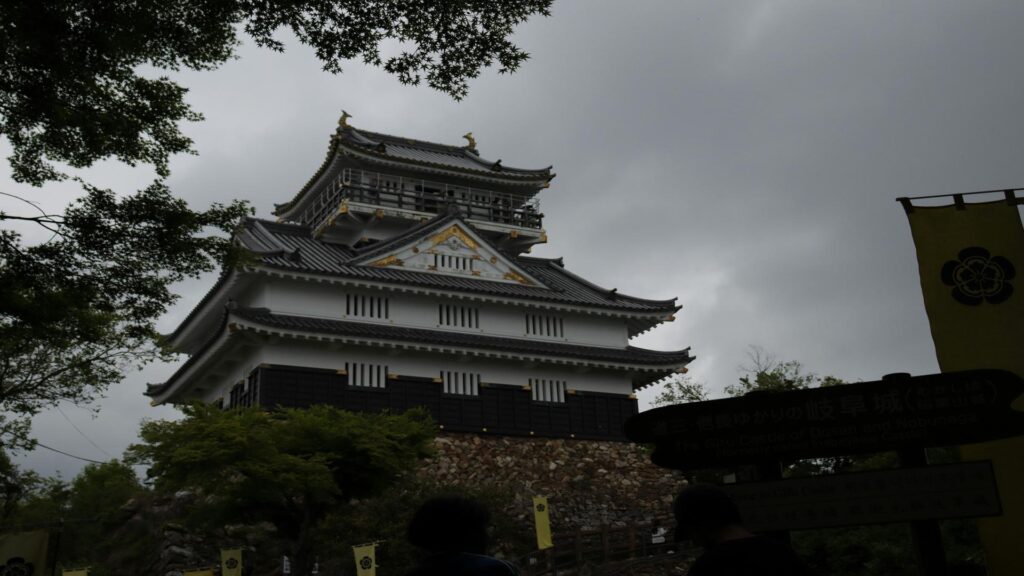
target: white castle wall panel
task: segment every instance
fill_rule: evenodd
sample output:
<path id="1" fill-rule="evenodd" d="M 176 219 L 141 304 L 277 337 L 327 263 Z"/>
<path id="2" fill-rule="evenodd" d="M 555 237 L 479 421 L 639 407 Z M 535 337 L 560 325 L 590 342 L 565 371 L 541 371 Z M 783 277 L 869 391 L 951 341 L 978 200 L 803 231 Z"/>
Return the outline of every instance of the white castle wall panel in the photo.
<path id="1" fill-rule="evenodd" d="M 348 289 L 336 286 L 284 279 L 267 278 L 261 290 L 254 291 L 248 302 L 240 302 L 242 306 L 265 307 L 276 313 L 338 320 L 355 319 L 346 317 L 346 294 L 361 294 L 388 297 L 389 317 L 385 323 L 429 329 L 453 329 L 438 324 L 438 306 L 443 303 L 479 308 L 480 329 L 459 330 L 505 337 L 526 338 L 580 344 L 622 348 L 628 344 L 628 331 L 623 319 L 593 317 L 582 314 L 550 311 L 527 307 L 474 302 L 465 300 L 395 292 Z M 525 314 L 549 315 L 563 318 L 564 328 L 563 338 L 552 338 L 526 335 Z"/>

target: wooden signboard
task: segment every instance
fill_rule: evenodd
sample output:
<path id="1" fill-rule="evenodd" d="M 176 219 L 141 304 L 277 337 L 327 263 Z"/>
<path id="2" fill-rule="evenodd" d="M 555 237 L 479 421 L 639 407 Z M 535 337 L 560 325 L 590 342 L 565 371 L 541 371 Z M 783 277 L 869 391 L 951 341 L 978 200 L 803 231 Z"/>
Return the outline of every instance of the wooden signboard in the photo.
<path id="1" fill-rule="evenodd" d="M 745 527 L 755 531 L 801 530 L 870 524 L 991 516 L 999 516 L 1002 511 L 991 464 L 988 460 L 931 466 L 860 472 L 835 475 L 804 477 L 776 481 L 726 485 L 722 487 L 733 497 L 742 514 Z"/>
<path id="2" fill-rule="evenodd" d="M 1010 372 L 998 370 L 976 370 L 915 377 L 888 378 L 878 381 L 786 392 L 756 392 L 743 397 L 661 407 L 632 416 L 624 425 L 625 435 L 634 442 L 656 444 L 652 461 L 659 466 L 685 470 L 772 461 L 972 443 L 1024 434 L 1024 414 L 1010 405 L 1024 393 L 1024 380 Z"/>

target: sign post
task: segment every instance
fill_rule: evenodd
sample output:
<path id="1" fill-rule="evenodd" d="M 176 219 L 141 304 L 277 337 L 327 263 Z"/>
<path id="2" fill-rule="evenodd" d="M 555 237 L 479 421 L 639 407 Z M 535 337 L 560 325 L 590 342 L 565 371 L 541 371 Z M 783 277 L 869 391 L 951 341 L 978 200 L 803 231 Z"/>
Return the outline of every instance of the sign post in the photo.
<path id="1" fill-rule="evenodd" d="M 778 479 L 779 461 L 896 450 L 904 469 L 880 472 L 879 482 L 896 481 L 884 475 L 923 469 L 920 479 L 939 484 L 956 479 L 958 471 L 927 466 L 926 447 L 957 445 L 1024 435 L 1024 413 L 1014 408 L 1024 396 L 1024 380 L 1012 372 L 1000 370 L 970 370 L 916 377 L 905 374 L 893 374 L 877 381 L 786 392 L 753 392 L 742 397 L 662 407 L 633 416 L 623 425 L 626 436 L 635 442 L 655 444 L 651 461 L 660 466 L 683 470 L 750 464 L 756 464 L 762 480 Z M 923 510 L 902 510 L 882 516 L 865 514 L 855 524 L 902 521 L 910 523 L 922 576 L 945 575 L 945 558 L 937 519 L 954 509 L 958 517 L 999 516 L 1001 509 L 990 461 L 961 463 L 976 479 L 985 476 L 977 467 L 986 467 L 988 480 L 962 486 L 950 501 L 938 498 L 917 507 Z M 770 486 L 782 493 L 798 488 L 830 494 L 839 499 L 853 495 L 836 491 L 841 481 L 855 487 L 848 475 L 759 482 L 752 486 Z M 784 513 L 789 520 L 759 528 L 785 537 L 787 530 L 801 528 L 800 519 Z M 972 510 L 963 507 L 959 497 L 971 499 L 978 507 Z M 850 516 L 863 513 L 861 504 L 853 503 L 848 510 Z M 743 484 L 728 487 L 734 493 L 753 485 Z M 956 503 L 948 509 L 929 512 L 928 508 Z M 760 496 L 762 501 L 771 501 L 773 496 Z"/>

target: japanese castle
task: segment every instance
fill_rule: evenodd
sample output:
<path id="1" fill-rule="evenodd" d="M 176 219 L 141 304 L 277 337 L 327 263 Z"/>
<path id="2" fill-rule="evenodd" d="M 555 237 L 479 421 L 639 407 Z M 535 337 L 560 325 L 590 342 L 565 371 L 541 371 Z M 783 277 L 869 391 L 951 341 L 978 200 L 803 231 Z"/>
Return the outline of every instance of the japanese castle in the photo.
<path id="1" fill-rule="evenodd" d="M 555 176 L 550 169 L 520 169 L 482 158 L 470 133 L 464 146 L 444 145 L 366 131 L 350 126 L 345 113 L 330 141 L 325 162 L 290 201 L 276 206 L 277 221 L 248 218 L 233 239 L 253 255 L 241 267 L 224 270 L 218 281 L 169 338 L 171 346 L 190 357 L 167 381 L 147 388 L 154 404 L 182 403 L 198 399 L 227 408 L 250 405 L 300 407 L 323 403 L 358 411 L 402 410 L 424 405 L 445 431 L 592 439 L 622 439 L 621 422 L 638 411 L 634 390 L 682 370 L 692 359 L 688 350 L 658 351 L 630 346 L 629 339 L 673 318 L 680 307 L 672 300 L 648 300 L 601 288 L 568 271 L 561 260 L 525 256 L 533 245 L 547 241 L 537 197 Z"/>

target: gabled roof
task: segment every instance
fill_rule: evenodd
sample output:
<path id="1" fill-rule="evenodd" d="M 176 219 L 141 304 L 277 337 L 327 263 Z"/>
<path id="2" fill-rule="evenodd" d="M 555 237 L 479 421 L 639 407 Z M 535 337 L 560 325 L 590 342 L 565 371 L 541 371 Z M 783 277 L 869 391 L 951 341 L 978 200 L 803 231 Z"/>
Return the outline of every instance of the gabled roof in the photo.
<path id="1" fill-rule="evenodd" d="M 356 264 L 368 255 L 386 252 L 390 248 L 459 220 L 458 216 L 446 213 L 381 244 L 355 249 L 313 238 L 307 227 L 253 219 L 248 219 L 238 237 L 242 244 L 258 255 L 260 264 L 275 269 L 364 279 L 388 283 L 408 284 L 430 288 L 476 293 L 630 312 L 673 313 L 680 308 L 674 300 L 651 300 L 630 296 L 599 287 L 566 270 L 559 259 L 546 259 L 504 254 L 509 261 L 522 268 L 543 285 L 537 286 L 498 282 L 467 276 L 459 276 Z M 500 251 L 496 246 L 490 245 L 492 249 Z"/>
<path id="2" fill-rule="evenodd" d="M 359 264 L 424 235 L 462 221 L 455 212 L 440 215 L 389 240 L 357 249 L 316 239 L 306 226 L 248 218 L 236 234 L 235 241 L 252 252 L 256 260 L 243 271 L 225 271 L 217 282 L 168 338 L 172 346 L 181 350 L 183 337 L 194 345 L 199 345 L 195 337 L 187 336 L 187 332 L 206 333 L 213 321 L 211 314 L 216 307 L 223 306 L 240 283 L 248 282 L 251 277 L 247 272 L 297 273 L 399 286 L 415 286 L 423 289 L 476 295 L 493 298 L 542 302 L 557 306 L 578 307 L 627 316 L 630 335 L 638 334 L 656 325 L 681 308 L 674 300 L 651 300 L 630 296 L 600 287 L 568 271 L 560 259 L 544 259 L 502 253 L 502 257 L 536 281 L 535 285 L 490 280 L 477 277 Z M 494 251 L 501 251 L 482 236 L 475 236 L 478 241 Z M 195 332 L 195 322 L 202 322 L 199 332 Z"/>
<path id="3" fill-rule="evenodd" d="M 274 214 L 279 216 L 291 210 L 331 168 L 339 155 L 350 156 L 366 162 L 438 173 L 444 172 L 476 179 L 480 179 L 512 185 L 526 185 L 534 189 L 541 187 L 555 176 L 551 171 L 551 166 L 539 169 L 527 169 L 505 166 L 501 160 L 486 160 L 479 156 L 475 148 L 442 144 L 356 129 L 347 125 L 341 125 L 331 139 L 325 160 L 314 174 L 289 202 L 275 205 Z"/>

